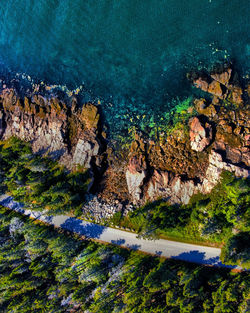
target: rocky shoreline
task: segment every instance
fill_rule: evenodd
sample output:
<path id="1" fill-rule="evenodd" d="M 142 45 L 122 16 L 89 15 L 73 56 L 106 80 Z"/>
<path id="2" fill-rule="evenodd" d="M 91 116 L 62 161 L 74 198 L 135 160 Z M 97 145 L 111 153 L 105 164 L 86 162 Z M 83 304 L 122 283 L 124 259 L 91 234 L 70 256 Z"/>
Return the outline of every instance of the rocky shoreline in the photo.
<path id="1" fill-rule="evenodd" d="M 104 131 L 100 107 L 91 103 L 80 104 L 75 96 L 70 97 L 67 101 L 51 94 L 46 96 L 37 91 L 29 96 L 21 96 L 16 89 L 4 87 L 0 95 L 0 139 L 5 140 L 13 136 L 31 142 L 34 153 L 44 154 L 57 160 L 69 170 L 88 169 L 93 178 L 88 190 L 96 195 L 89 195 L 83 209 L 84 214 L 91 216 L 97 220 L 107 219 L 117 212 L 121 212 L 125 215 L 136 206 L 161 198 L 175 204 L 187 204 L 192 196 L 197 193 L 209 193 L 218 182 L 222 171 L 226 170 L 234 173 L 238 177 L 249 177 L 250 171 L 250 141 L 249 108 L 250 85 L 243 87 L 240 83 L 236 72 L 230 64 L 214 69 L 211 73 L 201 72 L 191 73 L 187 75 L 192 84 L 204 92 L 204 98 L 195 99 L 192 106 L 188 109 L 189 115 L 185 122 L 155 141 L 148 139 L 146 134 L 139 132 L 135 133 L 134 139 L 128 151 L 115 151 L 110 147 Z"/>

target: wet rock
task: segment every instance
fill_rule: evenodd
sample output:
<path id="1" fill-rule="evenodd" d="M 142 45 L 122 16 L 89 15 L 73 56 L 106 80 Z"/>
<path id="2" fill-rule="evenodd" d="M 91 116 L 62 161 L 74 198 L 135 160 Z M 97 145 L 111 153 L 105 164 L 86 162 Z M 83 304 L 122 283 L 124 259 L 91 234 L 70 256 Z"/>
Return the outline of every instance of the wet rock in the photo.
<path id="1" fill-rule="evenodd" d="M 98 128 L 98 124 L 100 119 L 100 115 L 96 106 L 90 103 L 88 103 L 83 106 L 80 117 L 81 120 L 84 124 L 86 128 L 90 130 L 94 130 Z"/>
<path id="2" fill-rule="evenodd" d="M 207 92 L 208 92 L 213 95 L 218 97 L 221 98 L 223 97 L 223 91 L 220 83 L 219 82 L 214 80 L 214 81 L 211 82 L 208 86 Z"/>
<path id="3" fill-rule="evenodd" d="M 200 152 L 204 150 L 210 143 L 212 139 L 212 128 L 210 124 L 206 123 L 202 125 L 202 124 L 198 117 L 194 117 L 190 122 L 190 134 L 189 132 L 190 138 L 190 144 L 192 149 L 198 152 Z"/>
<path id="4" fill-rule="evenodd" d="M 230 68 L 228 68 L 224 70 L 220 73 L 211 73 L 211 77 L 216 81 L 217 81 L 226 86 L 230 85 L 229 84 L 230 79 L 232 74 L 232 69 Z"/>
<path id="5" fill-rule="evenodd" d="M 199 114 L 204 115 L 208 117 L 213 118 L 217 113 L 215 106 L 212 104 L 211 104 L 207 106 L 206 100 L 204 99 L 196 99 L 194 100 L 195 108 L 196 110 Z"/>
<path id="6" fill-rule="evenodd" d="M 200 89 L 206 92 L 207 92 L 209 87 L 209 83 L 206 78 L 199 77 L 199 78 L 194 80 L 193 83 L 195 87 Z"/>

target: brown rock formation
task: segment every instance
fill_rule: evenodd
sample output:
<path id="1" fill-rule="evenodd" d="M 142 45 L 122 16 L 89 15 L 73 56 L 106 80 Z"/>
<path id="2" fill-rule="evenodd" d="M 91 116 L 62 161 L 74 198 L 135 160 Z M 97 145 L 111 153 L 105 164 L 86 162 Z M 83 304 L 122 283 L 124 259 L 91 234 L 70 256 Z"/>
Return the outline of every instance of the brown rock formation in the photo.
<path id="1" fill-rule="evenodd" d="M 194 86 L 204 91 L 209 93 L 215 97 L 215 98 L 226 99 L 240 105 L 243 103 L 243 91 L 241 87 L 237 85 L 232 82 L 236 76 L 232 69 L 229 65 L 224 67 L 215 69 L 212 73 L 208 74 L 207 72 L 204 76 L 204 72 L 200 73 L 194 73 L 189 75 L 192 82 Z"/>
<path id="2" fill-rule="evenodd" d="M 30 141 L 34 152 L 46 154 L 54 158 L 71 169 L 78 165 L 80 165 L 86 168 L 90 168 L 98 163 L 99 154 L 101 149 L 100 120 L 100 115 L 97 107 L 90 103 L 85 104 L 82 109 L 76 107 L 75 99 L 71 108 L 55 97 L 45 98 L 40 95 L 35 95 L 31 98 L 26 97 L 22 100 L 13 89 L 4 89 L 0 96 L 0 136 L 5 139 L 15 136 L 26 141 Z M 5 123 L 6 127 L 2 127 Z"/>
<path id="3" fill-rule="evenodd" d="M 202 125 L 202 124 L 198 117 L 194 117 L 194 118 L 190 120 L 190 144 L 192 149 L 199 152 L 203 151 L 210 143 L 212 139 L 212 128 L 210 124 L 209 123 L 205 123 L 205 125 Z"/>
<path id="4" fill-rule="evenodd" d="M 187 203 L 192 195 L 199 192 L 206 193 L 210 192 L 214 186 L 215 187 L 219 180 L 223 170 L 229 171 L 233 173 L 238 177 L 249 177 L 250 173 L 250 151 L 249 147 L 250 143 L 249 126 L 249 105 L 247 101 L 243 104 L 242 89 L 239 85 L 234 85 L 232 77 L 233 72 L 231 68 L 227 68 L 219 72 L 214 72 L 210 75 L 203 75 L 193 80 L 196 86 L 203 90 L 211 93 L 214 97 L 212 103 L 210 103 L 204 99 L 195 99 L 194 105 L 198 115 L 190 119 L 187 124 L 183 123 L 179 128 L 166 137 L 166 141 L 156 142 L 150 141 L 143 153 L 147 155 L 148 167 L 148 171 L 143 173 L 143 177 L 138 184 L 140 192 L 140 202 L 162 198 L 167 199 L 172 203 Z M 134 197 L 135 203 L 138 198 Z"/>
<path id="5" fill-rule="evenodd" d="M 142 198 L 142 189 L 145 179 L 147 175 L 147 166 L 145 150 L 145 145 L 143 139 L 138 136 L 136 136 L 136 140 L 132 143 L 129 157 L 129 161 L 128 166 L 126 170 L 126 179 L 129 193 L 131 196 L 133 201 L 135 202 L 139 202 Z"/>

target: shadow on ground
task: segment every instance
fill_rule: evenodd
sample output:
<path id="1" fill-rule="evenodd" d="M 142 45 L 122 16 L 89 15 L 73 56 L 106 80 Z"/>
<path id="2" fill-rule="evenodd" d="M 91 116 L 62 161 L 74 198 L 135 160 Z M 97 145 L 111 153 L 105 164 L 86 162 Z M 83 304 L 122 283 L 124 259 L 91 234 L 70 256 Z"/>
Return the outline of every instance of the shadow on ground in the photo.
<path id="1" fill-rule="evenodd" d="M 125 239 L 118 239 L 116 240 L 111 240 L 111 242 L 112 244 L 121 245 L 125 244 L 126 240 L 125 242 Z"/>
<path id="2" fill-rule="evenodd" d="M 194 251 L 184 252 L 182 253 L 177 256 L 171 257 L 174 259 L 196 263 L 201 264 L 206 264 L 228 268 L 236 268 L 236 266 L 234 266 L 226 265 L 220 262 L 219 256 L 212 258 L 206 259 L 205 256 L 205 252 L 200 252 L 197 250 L 192 250 Z"/>
<path id="3" fill-rule="evenodd" d="M 101 237 L 100 236 L 106 228 L 105 226 L 98 225 L 84 222 L 78 219 L 72 218 L 68 218 L 65 222 L 60 225 L 60 227 L 69 231 L 72 231 L 79 234 L 84 236 L 89 237 L 96 239 L 98 239 Z"/>

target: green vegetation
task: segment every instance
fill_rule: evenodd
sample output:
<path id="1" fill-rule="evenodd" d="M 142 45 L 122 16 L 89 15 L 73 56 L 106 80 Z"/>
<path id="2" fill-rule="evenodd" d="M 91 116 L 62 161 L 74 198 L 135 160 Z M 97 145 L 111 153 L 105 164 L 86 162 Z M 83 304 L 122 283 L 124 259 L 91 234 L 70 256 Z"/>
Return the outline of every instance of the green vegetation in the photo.
<path id="1" fill-rule="evenodd" d="M 167 260 L 124 249 L 114 246 L 79 240 L 76 236 L 69 235 L 52 227 L 31 220 L 26 217 L 0 206 L 0 311 L 4 313 L 11 312 L 70 312 L 113 313 L 117 312 L 126 313 L 166 312 L 195 313 L 241 313 L 247 311 L 249 299 L 249 272 L 232 273 L 229 269 L 221 269 L 190 264 L 173 260 Z"/>
<path id="2" fill-rule="evenodd" d="M 77 171 L 69 173 L 64 167 L 58 165 L 58 163 L 48 158 L 32 154 L 31 145 L 16 138 L 12 138 L 0 144 L 0 174 L 1 192 L 7 191 L 13 196 L 16 201 L 23 202 L 27 204 L 31 210 L 48 210 L 50 214 L 59 214 L 65 212 L 71 212 L 76 216 L 81 215 L 81 207 L 84 200 L 84 196 L 90 181 L 89 172 L 80 169 Z"/>
<path id="3" fill-rule="evenodd" d="M 115 214 L 110 222 L 117 225 L 129 228 L 137 232 L 140 237 L 155 238 L 160 236 L 171 239 L 189 241 L 199 243 L 212 243 L 223 245 L 222 262 L 229 264 L 237 264 L 249 268 L 249 229 L 250 197 L 248 193 L 249 189 L 249 180 L 236 179 L 232 174 L 225 172 L 220 183 L 207 195 L 200 194 L 193 196 L 188 205 L 171 205 L 161 200 L 148 204 L 131 212 L 128 217 L 123 218 L 120 213 Z M 70 173 L 56 162 L 48 158 L 33 155 L 29 143 L 13 138 L 0 144 L 0 163 L 1 169 L 0 174 L 1 192 L 9 192 L 16 201 L 23 202 L 32 210 L 48 210 L 49 214 L 71 213 L 75 216 L 81 216 L 81 207 L 85 199 L 84 197 L 89 183 L 89 176 L 87 172 L 80 170 Z"/>
<path id="4" fill-rule="evenodd" d="M 142 132 L 150 138 L 154 140 L 160 140 L 176 130 L 181 129 L 181 130 L 186 129 L 189 118 L 195 114 L 195 111 L 193 105 L 193 97 L 188 97 L 182 100 L 178 98 L 172 100 L 171 104 L 169 104 L 169 110 L 157 114 L 154 112 L 149 111 L 145 107 L 145 114 L 138 114 L 138 112 L 134 111 L 134 106 L 131 107 L 129 113 L 120 116 L 120 124 L 125 126 L 120 129 L 128 129 L 127 133 L 120 134 L 117 131 L 115 138 L 118 142 L 118 146 L 121 148 L 130 148 L 131 142 L 135 139 L 134 135 L 138 132 Z"/>
<path id="5" fill-rule="evenodd" d="M 151 203 L 137 209 L 131 213 L 128 218 L 123 218 L 116 214 L 111 221 L 115 224 L 130 228 L 134 230 L 142 237 L 153 238 L 161 236 L 178 240 L 189 240 L 199 243 L 211 243 L 224 244 L 222 259 L 226 264 L 238 264 L 249 268 L 250 229 L 249 220 L 250 207 L 249 180 L 241 179 L 236 179 L 232 173 L 224 172 L 220 183 L 208 195 L 199 194 L 193 196 L 188 205 L 171 205 L 161 200 Z"/>

